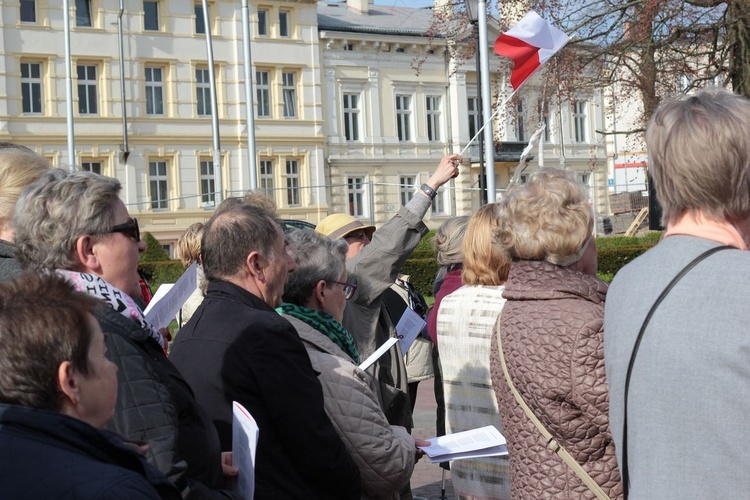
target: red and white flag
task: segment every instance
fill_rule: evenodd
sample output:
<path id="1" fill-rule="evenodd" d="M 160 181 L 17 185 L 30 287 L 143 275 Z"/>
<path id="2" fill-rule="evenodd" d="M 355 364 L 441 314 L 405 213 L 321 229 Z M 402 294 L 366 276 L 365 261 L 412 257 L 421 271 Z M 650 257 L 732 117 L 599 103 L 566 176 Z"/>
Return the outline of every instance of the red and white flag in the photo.
<path id="1" fill-rule="evenodd" d="M 494 50 L 498 55 L 510 58 L 514 62 L 511 78 L 511 84 L 514 90 L 518 89 L 534 72 L 566 44 L 571 39 L 564 32 L 552 26 L 533 11 L 529 11 L 520 21 L 506 32 L 500 35 L 494 44 Z"/>

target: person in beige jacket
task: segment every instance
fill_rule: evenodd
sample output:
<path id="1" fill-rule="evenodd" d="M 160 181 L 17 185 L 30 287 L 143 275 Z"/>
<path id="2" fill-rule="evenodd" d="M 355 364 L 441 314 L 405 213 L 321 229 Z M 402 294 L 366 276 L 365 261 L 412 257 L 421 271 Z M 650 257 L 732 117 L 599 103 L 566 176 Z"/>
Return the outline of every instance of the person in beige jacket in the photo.
<path id="1" fill-rule="evenodd" d="M 306 348 L 314 369 L 318 372 L 325 399 L 325 409 L 361 474 L 363 498 L 398 498 L 400 489 L 409 481 L 418 452 L 414 440 L 403 427 L 389 424 L 380 408 L 375 380 L 357 366 L 361 361 L 353 336 L 340 324 L 347 299 L 353 296 L 356 286 L 347 282 L 345 259 L 348 244 L 343 240 L 332 240 L 309 230 L 292 230 L 286 234 L 288 250 L 294 259 L 297 267 L 294 273 L 290 273 L 284 292 L 282 305 L 277 309 L 296 329 Z"/>

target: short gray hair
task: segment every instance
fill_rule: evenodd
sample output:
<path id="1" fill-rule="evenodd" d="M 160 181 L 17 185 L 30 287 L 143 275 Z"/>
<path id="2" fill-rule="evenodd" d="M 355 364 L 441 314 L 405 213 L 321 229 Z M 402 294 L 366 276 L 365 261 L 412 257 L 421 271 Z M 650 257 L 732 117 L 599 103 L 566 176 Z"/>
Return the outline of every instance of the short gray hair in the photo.
<path id="1" fill-rule="evenodd" d="M 432 240 L 432 245 L 435 250 L 437 263 L 441 266 L 446 266 L 463 262 L 462 244 L 470 217 L 468 216 L 459 216 L 450 219 L 442 223 Z"/>
<path id="2" fill-rule="evenodd" d="M 281 230 L 270 212 L 264 208 L 242 203 L 232 203 L 214 214 L 204 226 L 201 244 L 201 257 L 204 273 L 208 280 L 225 279 L 242 275 L 247 256 L 254 251 L 270 260 L 275 258 L 274 246 Z"/>
<path id="3" fill-rule="evenodd" d="M 513 259 L 530 260 L 545 260 L 560 265 L 569 265 L 577 260 L 569 261 L 579 254 L 592 235 L 594 220 L 593 212 L 588 200 L 588 189 L 582 184 L 575 181 L 570 172 L 550 167 L 542 167 L 532 173 L 525 184 L 515 186 L 508 191 L 500 203 L 500 225 L 495 231 L 500 243 Z"/>
<path id="4" fill-rule="evenodd" d="M 647 128 L 646 139 L 650 170 L 657 196 L 663 210 L 663 220 L 667 225 L 690 210 L 701 210 L 708 218 L 736 222 L 750 217 L 750 143 L 750 100 L 722 89 L 712 88 L 662 104 L 654 114 Z"/>
<path id="5" fill-rule="evenodd" d="M 287 249 L 297 265 L 294 272 L 289 274 L 284 291 L 283 300 L 292 304 L 303 305 L 311 295 L 314 288 L 321 279 L 327 282 L 339 280 L 345 269 L 346 254 L 348 249 L 348 243 L 343 239 L 334 240 L 308 229 L 292 229 L 286 233 Z"/>
<path id="6" fill-rule="evenodd" d="M 13 220 L 18 259 L 23 266 L 38 269 L 74 269 L 79 263 L 75 255 L 77 239 L 84 235 L 104 235 L 98 237 L 108 237 L 114 221 L 115 202 L 119 200 L 120 184 L 118 180 L 89 172 L 68 173 L 56 168 L 43 176 L 23 192 L 16 206 Z"/>

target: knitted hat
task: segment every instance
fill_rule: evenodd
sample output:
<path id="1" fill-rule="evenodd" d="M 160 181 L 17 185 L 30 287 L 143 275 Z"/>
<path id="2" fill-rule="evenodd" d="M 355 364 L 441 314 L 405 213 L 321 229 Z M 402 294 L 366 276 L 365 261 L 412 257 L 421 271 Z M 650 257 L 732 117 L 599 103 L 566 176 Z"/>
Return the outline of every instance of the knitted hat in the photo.
<path id="1" fill-rule="evenodd" d="M 328 216 L 321 221 L 315 228 L 316 232 L 334 239 L 340 239 L 357 230 L 364 230 L 370 240 L 376 228 L 371 225 L 364 225 L 361 221 L 350 215 L 340 213 Z"/>

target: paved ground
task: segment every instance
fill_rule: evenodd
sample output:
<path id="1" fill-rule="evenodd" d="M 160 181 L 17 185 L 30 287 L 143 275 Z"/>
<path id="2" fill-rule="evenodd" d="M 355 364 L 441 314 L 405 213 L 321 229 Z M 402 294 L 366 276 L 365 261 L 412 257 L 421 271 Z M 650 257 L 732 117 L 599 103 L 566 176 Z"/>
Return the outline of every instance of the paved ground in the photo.
<path id="1" fill-rule="evenodd" d="M 437 464 L 432 464 L 425 456 L 416 465 L 411 481 L 412 492 L 415 500 L 430 500 L 453 499 L 453 491 L 450 479 L 450 471 L 445 471 L 445 496 L 441 496 L 442 489 L 441 480 L 443 469 Z M 436 418 L 435 414 L 436 406 L 433 389 L 433 379 L 420 382 L 414 416 L 415 427 L 413 433 L 415 437 L 426 439 L 435 437 Z"/>

